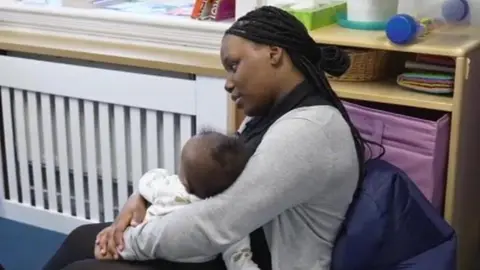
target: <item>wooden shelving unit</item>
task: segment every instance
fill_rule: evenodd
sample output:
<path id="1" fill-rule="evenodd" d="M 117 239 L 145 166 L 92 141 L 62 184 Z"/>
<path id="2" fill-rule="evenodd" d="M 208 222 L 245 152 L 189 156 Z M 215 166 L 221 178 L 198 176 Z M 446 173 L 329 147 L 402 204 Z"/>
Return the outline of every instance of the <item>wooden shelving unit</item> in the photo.
<path id="1" fill-rule="evenodd" d="M 333 25 L 312 31 L 311 35 L 315 41 L 319 43 L 353 47 L 366 48 L 413 53 L 417 53 L 437 55 L 457 57 L 464 56 L 469 52 L 477 48 L 480 43 L 480 34 L 478 28 L 470 27 L 449 27 L 445 26 L 438 31 L 430 33 L 427 37 L 419 39 L 413 44 L 406 46 L 400 46 L 390 43 L 383 31 L 362 31 L 343 28 L 337 25 Z"/>
<path id="2" fill-rule="evenodd" d="M 357 83 L 341 82 L 332 81 L 330 83 L 332 87 L 341 98 L 375 102 L 423 108 L 451 112 L 453 105 L 453 98 L 450 96 L 445 96 L 427 95 L 423 93 L 412 91 L 408 91 L 400 87 L 393 82 L 389 81 L 382 81 L 374 83 L 362 82 Z"/>
<path id="3" fill-rule="evenodd" d="M 474 269 L 475 261 L 479 250 L 480 230 L 480 176 L 480 36 L 480 29 L 471 27 L 446 27 L 436 31 L 408 46 L 397 46 L 390 43 L 387 39 L 383 31 L 362 31 L 345 29 L 335 25 L 316 30 L 310 33 L 318 43 L 351 47 L 375 49 L 400 52 L 408 54 L 426 54 L 452 57 L 456 59 L 455 82 L 453 96 L 440 96 L 405 90 L 389 80 L 376 82 L 331 82 L 332 87 L 340 97 L 349 99 L 407 106 L 447 112 L 451 113 L 451 128 L 448 163 L 448 171 L 445 194 L 444 217 L 455 229 L 459 238 L 458 269 L 463 270 Z"/>

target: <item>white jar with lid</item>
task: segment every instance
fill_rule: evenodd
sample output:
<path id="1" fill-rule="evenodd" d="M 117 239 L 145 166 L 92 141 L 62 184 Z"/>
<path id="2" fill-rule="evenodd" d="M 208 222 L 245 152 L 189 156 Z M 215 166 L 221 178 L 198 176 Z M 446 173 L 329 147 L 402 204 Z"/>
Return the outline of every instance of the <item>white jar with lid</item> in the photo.
<path id="1" fill-rule="evenodd" d="M 347 18 L 349 21 L 368 22 L 385 22 L 389 20 L 392 16 L 396 15 L 398 10 L 399 0 L 347 0 Z"/>

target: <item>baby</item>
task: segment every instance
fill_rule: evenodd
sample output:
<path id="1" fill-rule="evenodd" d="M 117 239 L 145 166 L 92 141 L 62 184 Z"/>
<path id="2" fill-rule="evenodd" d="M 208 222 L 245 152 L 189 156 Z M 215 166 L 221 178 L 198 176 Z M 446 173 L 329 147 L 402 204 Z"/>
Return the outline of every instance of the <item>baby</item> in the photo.
<path id="1" fill-rule="evenodd" d="M 188 140 L 182 150 L 180 163 L 180 172 L 179 176 L 169 173 L 163 169 L 155 169 L 148 172 L 139 180 L 139 193 L 152 205 L 148 208 L 144 222 L 167 215 L 171 212 L 188 204 L 217 195 L 231 186 L 243 170 L 250 156 L 248 149 L 241 140 L 213 131 L 203 131 Z M 252 261 L 249 236 L 239 242 L 229 247 L 222 255 L 228 270 L 259 270 L 258 266 Z"/>
<path id="2" fill-rule="evenodd" d="M 238 139 L 234 137 L 224 135 L 215 131 L 205 130 L 188 140 L 182 150 L 180 164 L 180 172 L 179 176 L 171 174 L 163 169 L 154 169 L 146 173 L 139 181 L 139 192 L 146 200 L 152 204 L 147 210 L 146 222 L 153 216 L 162 216 L 184 205 L 203 199 L 214 196 L 222 192 L 232 185 L 243 170 L 250 156 L 246 146 Z"/>

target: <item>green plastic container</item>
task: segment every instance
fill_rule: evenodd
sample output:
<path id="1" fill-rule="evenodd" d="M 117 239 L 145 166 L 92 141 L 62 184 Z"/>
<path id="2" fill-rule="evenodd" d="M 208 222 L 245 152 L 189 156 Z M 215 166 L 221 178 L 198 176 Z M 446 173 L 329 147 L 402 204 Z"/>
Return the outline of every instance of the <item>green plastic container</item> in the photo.
<path id="1" fill-rule="evenodd" d="M 346 2 L 334 2 L 336 3 L 322 5 L 321 7 L 315 9 L 293 10 L 287 7 L 283 9 L 285 10 L 294 16 L 303 23 L 308 30 L 312 30 L 334 24 L 337 22 L 337 13 L 341 12 L 346 13 Z"/>

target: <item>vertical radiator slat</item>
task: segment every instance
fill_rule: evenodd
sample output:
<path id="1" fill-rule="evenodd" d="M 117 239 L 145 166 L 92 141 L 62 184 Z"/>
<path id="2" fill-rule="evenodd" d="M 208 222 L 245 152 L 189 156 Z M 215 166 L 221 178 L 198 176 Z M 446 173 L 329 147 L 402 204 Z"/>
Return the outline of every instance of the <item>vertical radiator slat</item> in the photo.
<path id="1" fill-rule="evenodd" d="M 180 168 L 181 148 L 180 142 L 181 140 L 180 135 L 181 137 L 180 124 L 180 115 L 176 114 L 173 114 L 174 118 L 174 124 L 173 128 L 174 132 L 173 134 L 174 138 L 174 152 L 173 150 L 174 156 L 173 156 L 175 167 L 175 173 L 178 173 Z"/>
<path id="2" fill-rule="evenodd" d="M 180 146 L 178 150 L 180 152 L 183 147 L 188 140 L 192 135 L 192 128 L 193 124 L 192 121 L 192 117 L 187 115 L 180 115 L 180 143 L 179 141 Z"/>
<path id="3" fill-rule="evenodd" d="M 10 89 L 6 87 L 1 88 L 2 101 L 2 105 L 3 111 L 2 110 L 4 129 L 5 153 L 9 192 L 9 196 L 10 200 L 18 202 L 19 200 L 19 188 L 17 182 L 17 171 L 15 157 L 15 148 L 13 126 L 13 119 L 11 101 L 11 94 Z"/>
<path id="4" fill-rule="evenodd" d="M 126 153 L 126 140 L 125 136 L 126 132 L 125 117 L 125 107 L 118 105 L 114 105 L 114 121 L 115 131 L 114 132 L 115 142 L 116 173 L 118 192 L 118 206 L 122 206 L 126 202 L 128 198 L 128 171 Z"/>
<path id="5" fill-rule="evenodd" d="M 165 112 L 162 113 L 163 118 L 162 123 L 163 121 L 163 128 L 162 132 L 163 138 L 163 145 L 162 147 L 163 153 L 164 168 L 173 173 L 176 169 L 175 164 L 175 137 L 174 133 L 175 131 L 174 114 Z"/>
<path id="6" fill-rule="evenodd" d="M 7 200 L 7 191 L 5 188 L 6 185 L 8 189 L 8 183 L 4 173 L 4 164 L 5 160 L 3 158 L 3 152 L 2 150 L 3 146 L 1 141 L 0 142 L 0 202 L 3 202 L 6 198 Z M 3 139 L 1 136 L 0 139 L 0 140 L 4 140 Z M 0 95 L 1 97 L 1 93 Z"/>
<path id="7" fill-rule="evenodd" d="M 54 141 L 53 130 L 51 103 L 50 95 L 40 94 L 41 105 L 42 125 L 42 130 L 43 134 L 42 138 L 43 148 L 43 156 L 45 167 L 45 173 L 47 185 L 47 189 L 48 201 L 49 209 L 53 211 L 57 211 L 58 209 L 57 193 L 55 171 L 55 161 L 53 139 Z"/>
<path id="8" fill-rule="evenodd" d="M 19 167 L 19 174 L 21 186 L 22 200 L 23 203 L 32 205 L 29 174 L 28 163 L 27 140 L 25 122 L 26 122 L 25 113 L 25 105 L 23 93 L 21 90 L 14 89 L 14 102 L 15 114 L 14 118 L 15 122 L 15 129 L 16 145 L 17 159 Z"/>
<path id="9" fill-rule="evenodd" d="M 88 182 L 89 204 L 90 219 L 96 221 L 100 221 L 99 208 L 99 196 L 97 168 L 97 160 L 96 158 L 97 150 L 95 138 L 96 131 L 95 130 L 95 120 L 94 103 L 90 101 L 84 101 L 84 107 L 85 143 L 86 157 L 87 164 Z"/>
<path id="10" fill-rule="evenodd" d="M 133 182 L 133 189 L 135 192 L 138 188 L 138 181 L 142 175 L 143 171 L 143 167 L 142 158 L 143 155 L 142 150 L 142 145 L 141 138 L 142 140 L 141 131 L 141 116 L 140 109 L 136 108 L 130 108 L 130 147 L 131 159 L 130 159 L 132 171 L 131 170 L 131 175 Z"/>
<path id="11" fill-rule="evenodd" d="M 164 154 L 163 135 L 163 130 L 164 132 L 163 124 L 164 126 L 163 119 L 163 112 L 157 112 L 157 133 L 156 131 L 157 137 L 157 141 L 158 141 L 157 145 L 158 167 L 161 168 L 165 168 L 165 162 L 163 152 Z"/>
<path id="12" fill-rule="evenodd" d="M 42 171 L 41 148 L 40 139 L 42 136 L 39 131 L 40 118 L 38 114 L 37 101 L 37 94 L 33 92 L 27 92 L 27 105 L 28 109 L 29 129 L 29 142 L 31 156 L 30 158 L 32 166 L 32 174 L 34 185 L 34 191 L 36 206 L 44 209 L 44 197 L 42 175 Z"/>
<path id="13" fill-rule="evenodd" d="M 71 147 L 70 151 L 71 155 L 71 159 L 73 168 L 73 175 L 75 194 L 75 202 L 76 216 L 83 218 L 86 218 L 85 201 L 85 194 L 83 176 L 83 169 L 82 146 L 82 139 L 80 119 L 80 115 L 79 100 L 71 98 L 69 100 L 69 112 L 70 134 L 71 140 L 69 143 Z"/>
<path id="14" fill-rule="evenodd" d="M 109 109 L 108 104 L 103 103 L 99 103 L 99 128 L 100 140 L 99 142 L 100 146 L 102 182 L 103 198 L 104 213 L 105 217 L 105 221 L 113 221 L 114 216 L 113 201 L 112 169 L 111 154 L 111 143 L 110 120 Z"/>
<path id="15" fill-rule="evenodd" d="M 66 117 L 65 102 L 64 98 L 56 95 L 54 99 L 55 107 L 56 138 L 57 152 L 57 157 L 58 167 L 60 179 L 60 187 L 62 207 L 62 213 L 67 214 L 72 214 L 71 207 L 71 198 L 69 172 L 67 141 L 66 124 Z"/>
<path id="16" fill-rule="evenodd" d="M 157 122 L 157 111 L 147 110 L 146 113 L 146 142 L 147 160 L 146 162 L 147 166 L 147 170 L 153 169 L 159 167 L 158 156 L 158 138 L 157 129 L 158 131 Z"/>

